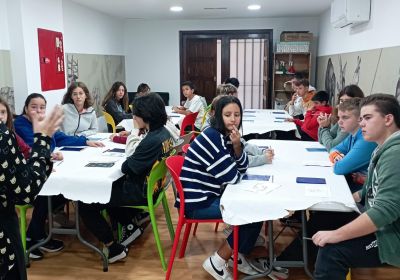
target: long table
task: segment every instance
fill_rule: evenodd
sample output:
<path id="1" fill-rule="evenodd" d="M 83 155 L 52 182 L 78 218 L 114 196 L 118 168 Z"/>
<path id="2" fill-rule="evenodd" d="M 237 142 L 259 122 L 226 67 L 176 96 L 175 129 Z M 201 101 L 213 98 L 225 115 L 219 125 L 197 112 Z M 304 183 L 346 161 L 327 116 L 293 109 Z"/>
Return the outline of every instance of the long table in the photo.
<path id="1" fill-rule="evenodd" d="M 284 119 L 287 118 L 292 118 L 286 111 L 282 110 L 258 109 L 245 109 L 243 113 L 242 126 L 243 130 L 242 135 L 255 134 L 260 134 L 269 132 L 274 131 L 287 131 L 296 130 L 296 125 L 292 122 L 285 122 Z M 184 116 L 180 114 L 174 113 L 172 110 L 172 106 L 166 106 L 166 111 L 171 121 L 175 124 L 179 124 Z M 122 127 L 127 131 L 131 131 L 134 127 L 132 119 L 126 119 L 121 121 L 117 126 Z"/>
<path id="2" fill-rule="evenodd" d="M 252 134 L 254 133 L 259 134 L 265 133 L 273 131 L 287 131 L 296 130 L 296 125 L 292 122 L 285 122 L 284 120 L 291 117 L 286 111 L 282 110 L 260 109 L 245 109 L 243 113 L 243 118 L 242 122 L 243 126 L 243 135 Z"/>
<path id="3" fill-rule="evenodd" d="M 79 219 L 79 209 L 77 201 L 81 201 L 87 203 L 106 203 L 110 201 L 112 187 L 112 183 L 123 175 L 121 171 L 121 166 L 125 159 L 125 153 L 110 151 L 115 148 L 120 149 L 125 149 L 125 145 L 114 143 L 109 140 L 110 134 L 102 133 L 90 137 L 88 139 L 102 141 L 106 147 L 84 147 L 79 151 L 66 151 L 60 150 L 64 156 L 64 160 L 54 163 L 53 168 L 53 172 L 44 185 L 39 195 L 44 196 L 48 196 L 48 210 L 49 234 L 45 240 L 31 247 L 26 254 L 26 262 L 29 266 L 29 253 L 39 247 L 46 243 L 51 239 L 53 234 L 76 235 L 79 240 L 85 245 L 97 252 L 102 257 L 103 263 L 103 271 L 108 271 L 108 259 L 100 249 L 86 241 L 80 234 Z M 52 205 L 51 196 L 60 194 L 70 200 L 75 201 L 75 229 L 53 228 Z M 92 164 L 97 165 L 114 163 L 112 167 L 88 167 L 85 165 Z"/>
<path id="4" fill-rule="evenodd" d="M 269 227 L 269 244 L 274 244 L 272 226 L 272 221 L 287 216 L 289 211 L 302 210 L 302 234 L 303 240 L 308 239 L 306 228 L 305 209 L 324 211 L 338 211 L 345 212 L 358 210 L 344 176 L 335 175 L 328 161 L 328 153 L 323 150 L 323 146 L 316 142 L 267 140 L 251 140 L 250 143 L 265 147 L 272 147 L 275 151 L 275 158 L 272 164 L 249 168 L 247 173 L 257 175 L 269 175 L 269 182 L 243 180 L 237 184 L 227 186 L 222 196 L 220 205 L 223 219 L 226 223 L 233 225 L 239 225 L 263 221 L 268 221 Z M 307 242 L 303 242 L 303 253 L 304 261 L 290 262 L 274 262 L 274 246 L 269 246 L 270 263 L 276 266 L 291 267 L 303 266 L 307 274 L 312 278 L 312 274 L 308 271 Z M 296 183 L 296 177 L 314 177 L 326 179 L 326 184 L 321 185 Z M 258 277 L 251 276 L 244 279 L 253 279 Z M 269 271 L 259 276 L 268 275 Z"/>

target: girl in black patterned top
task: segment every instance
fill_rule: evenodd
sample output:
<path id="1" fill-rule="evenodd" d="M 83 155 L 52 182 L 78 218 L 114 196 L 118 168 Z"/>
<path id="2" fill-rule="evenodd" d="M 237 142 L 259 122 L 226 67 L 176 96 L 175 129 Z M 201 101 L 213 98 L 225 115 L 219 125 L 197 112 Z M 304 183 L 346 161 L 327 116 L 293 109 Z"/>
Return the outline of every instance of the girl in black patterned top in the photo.
<path id="1" fill-rule="evenodd" d="M 43 121 L 34 120 L 34 143 L 31 156 L 27 162 L 24 158 L 18 147 L 15 135 L 11 132 L 4 123 L 0 121 L 0 226 L 0 279 L 23 280 L 27 278 L 24 260 L 24 254 L 21 239 L 19 232 L 18 218 L 15 212 L 15 204 L 30 204 L 34 200 L 50 173 L 52 168 L 52 164 L 50 160 L 50 145 L 51 137 L 58 128 L 62 121 L 62 110 L 58 107 Z"/>

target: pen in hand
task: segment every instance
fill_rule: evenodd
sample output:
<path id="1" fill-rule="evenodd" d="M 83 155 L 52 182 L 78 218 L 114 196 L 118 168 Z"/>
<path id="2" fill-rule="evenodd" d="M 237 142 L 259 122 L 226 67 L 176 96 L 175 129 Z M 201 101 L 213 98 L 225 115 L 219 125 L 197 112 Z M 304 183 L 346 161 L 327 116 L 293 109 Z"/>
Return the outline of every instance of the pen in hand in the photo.
<path id="1" fill-rule="evenodd" d="M 60 161 L 55 165 L 57 166 L 61 165 L 64 161 L 64 160 Z"/>

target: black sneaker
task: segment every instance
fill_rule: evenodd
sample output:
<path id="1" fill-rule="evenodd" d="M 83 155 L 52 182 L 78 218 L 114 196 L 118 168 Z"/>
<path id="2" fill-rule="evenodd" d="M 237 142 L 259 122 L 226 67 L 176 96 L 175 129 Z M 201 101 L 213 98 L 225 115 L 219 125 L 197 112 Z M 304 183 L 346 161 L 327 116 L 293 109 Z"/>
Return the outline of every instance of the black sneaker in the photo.
<path id="1" fill-rule="evenodd" d="M 118 243 L 114 242 L 111 246 L 108 247 L 109 252 L 108 255 L 108 259 L 109 263 L 113 263 L 119 260 L 120 260 L 124 259 L 127 255 L 127 248 L 124 246 Z"/>
<path id="2" fill-rule="evenodd" d="M 43 254 L 40 250 L 41 249 L 37 248 L 36 249 L 30 252 L 29 257 L 30 259 L 35 260 L 39 260 L 43 259 L 44 255 Z M 26 243 L 27 249 L 28 249 L 34 245 L 38 242 L 30 241 L 32 240 L 27 240 Z"/>
<path id="3" fill-rule="evenodd" d="M 134 224 L 130 224 L 126 225 L 123 225 L 122 228 L 122 234 L 120 242 L 121 244 L 122 245 L 127 247 L 142 234 L 143 230 L 142 228 Z"/>
<path id="4" fill-rule="evenodd" d="M 63 241 L 55 239 L 50 239 L 47 243 L 39 247 L 42 250 L 46 252 L 57 252 L 63 249 L 64 248 L 64 244 Z"/>

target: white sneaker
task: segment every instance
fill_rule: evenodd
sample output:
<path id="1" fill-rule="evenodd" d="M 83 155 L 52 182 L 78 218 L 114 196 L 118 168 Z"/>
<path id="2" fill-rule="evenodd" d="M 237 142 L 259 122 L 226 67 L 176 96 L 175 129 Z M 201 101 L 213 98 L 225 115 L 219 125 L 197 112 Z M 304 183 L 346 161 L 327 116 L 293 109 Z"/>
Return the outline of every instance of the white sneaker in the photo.
<path id="1" fill-rule="evenodd" d="M 209 256 L 203 263 L 203 268 L 211 275 L 216 279 L 219 280 L 233 280 L 233 277 L 226 264 L 221 266 L 216 265 L 213 261 L 213 256 Z"/>
<path id="2" fill-rule="evenodd" d="M 269 268 L 269 263 L 267 258 L 256 258 L 249 261 L 249 265 L 254 269 L 259 272 L 262 273 L 268 270 Z M 270 278 L 274 280 L 278 280 L 287 279 L 289 276 L 289 271 L 287 268 L 277 267 L 273 267 L 272 272 L 267 276 Z"/>
<path id="3" fill-rule="evenodd" d="M 251 267 L 249 263 L 245 257 L 240 252 L 238 255 L 238 271 L 248 275 L 254 275 L 259 274 L 259 272 Z M 229 259 L 228 263 L 230 267 L 233 267 L 234 262 L 233 257 L 233 256 Z"/>

